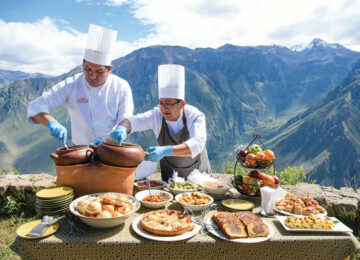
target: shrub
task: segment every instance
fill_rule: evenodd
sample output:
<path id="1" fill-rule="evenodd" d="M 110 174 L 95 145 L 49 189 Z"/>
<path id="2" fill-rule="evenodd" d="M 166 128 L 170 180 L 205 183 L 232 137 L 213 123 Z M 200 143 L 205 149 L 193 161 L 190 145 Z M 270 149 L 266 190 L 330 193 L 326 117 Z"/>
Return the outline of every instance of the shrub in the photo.
<path id="1" fill-rule="evenodd" d="M 290 166 L 281 171 L 279 177 L 281 182 L 279 183 L 284 184 L 288 184 L 293 185 L 304 182 L 311 183 L 316 183 L 316 180 L 311 180 L 307 178 L 305 171 L 303 166 L 302 165 L 299 169 L 295 166 L 291 167 Z"/>
<path id="2" fill-rule="evenodd" d="M 29 192 L 29 194 L 34 194 L 40 189 L 38 188 L 30 187 L 27 189 L 15 190 L 11 190 L 7 187 L 0 195 L 0 216 L 13 218 L 21 217 L 19 218 L 26 217 L 36 216 L 35 205 L 26 205 L 26 196 Z"/>

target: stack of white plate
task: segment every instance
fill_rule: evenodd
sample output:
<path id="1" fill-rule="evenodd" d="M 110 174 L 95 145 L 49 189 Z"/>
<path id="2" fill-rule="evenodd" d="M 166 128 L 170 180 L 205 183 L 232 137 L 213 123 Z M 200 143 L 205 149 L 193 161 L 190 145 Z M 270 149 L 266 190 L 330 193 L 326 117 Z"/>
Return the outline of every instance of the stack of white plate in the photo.
<path id="1" fill-rule="evenodd" d="M 72 201 L 74 196 L 72 188 L 64 186 L 58 186 L 56 187 L 48 188 L 40 190 L 36 194 L 36 201 L 35 205 L 36 211 L 38 215 L 50 215 L 48 216 L 63 215 L 69 208 L 69 206 Z"/>

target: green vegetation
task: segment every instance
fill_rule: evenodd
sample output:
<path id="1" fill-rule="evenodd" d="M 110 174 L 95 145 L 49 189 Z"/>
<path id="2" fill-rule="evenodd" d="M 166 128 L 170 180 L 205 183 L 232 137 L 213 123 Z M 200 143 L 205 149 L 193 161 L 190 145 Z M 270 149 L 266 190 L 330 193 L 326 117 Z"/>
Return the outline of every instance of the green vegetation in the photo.
<path id="1" fill-rule="evenodd" d="M 15 260 L 21 259 L 18 255 L 9 248 L 9 245 L 15 240 L 16 234 L 15 232 L 18 227 L 22 224 L 30 221 L 32 219 L 28 218 L 16 218 L 18 217 L 5 218 L 1 217 L 0 220 L 0 259 Z"/>
<path id="2" fill-rule="evenodd" d="M 35 199 L 35 193 L 41 189 L 34 186 L 35 181 L 36 181 L 34 176 L 31 176 L 29 179 L 32 184 L 32 187 L 23 188 L 18 190 L 12 189 L 6 186 L 0 192 L 0 217 L 11 218 L 23 218 L 34 217 L 36 213 L 34 205 L 25 202 L 33 195 Z M 6 169 L 0 169 L 0 176 L 4 176 L 10 172 Z M 11 173 L 14 174 L 21 174 L 14 168 Z"/>
<path id="3" fill-rule="evenodd" d="M 291 167 L 289 166 L 282 171 L 280 172 L 279 177 L 281 182 L 280 183 L 285 185 L 286 184 L 294 185 L 300 183 L 304 182 L 311 183 L 316 183 L 316 180 L 312 180 L 308 179 L 304 170 L 304 167 L 297 168 L 296 166 Z"/>
<path id="4" fill-rule="evenodd" d="M 350 179 L 348 182 L 344 177 L 344 182 L 346 187 L 350 187 L 351 188 L 356 192 L 357 192 L 359 185 L 358 185 L 360 181 L 360 178 L 356 179 L 356 177 L 354 176 L 351 178 Z"/>

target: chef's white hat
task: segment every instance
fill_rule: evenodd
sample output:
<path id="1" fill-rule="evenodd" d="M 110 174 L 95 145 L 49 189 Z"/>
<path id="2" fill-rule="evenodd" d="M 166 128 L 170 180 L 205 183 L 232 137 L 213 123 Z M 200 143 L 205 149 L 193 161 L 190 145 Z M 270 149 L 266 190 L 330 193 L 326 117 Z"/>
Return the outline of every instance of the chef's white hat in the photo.
<path id="1" fill-rule="evenodd" d="M 84 57 L 85 60 L 96 64 L 108 66 L 111 65 L 113 49 L 116 39 L 117 31 L 111 30 L 92 24 L 90 24 L 88 32 L 87 46 L 85 50 Z"/>
<path id="2" fill-rule="evenodd" d="M 158 67 L 158 80 L 159 98 L 171 98 L 184 100 L 185 96 L 185 69 L 182 65 L 169 64 L 165 64 Z"/>

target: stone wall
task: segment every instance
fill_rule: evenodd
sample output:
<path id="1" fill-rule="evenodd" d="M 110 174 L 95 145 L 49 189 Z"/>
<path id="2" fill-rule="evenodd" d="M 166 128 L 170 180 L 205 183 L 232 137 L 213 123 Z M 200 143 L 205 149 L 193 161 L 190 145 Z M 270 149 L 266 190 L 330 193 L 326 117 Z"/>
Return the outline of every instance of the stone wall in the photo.
<path id="1" fill-rule="evenodd" d="M 293 194 L 300 195 L 305 195 L 314 197 L 328 212 L 328 216 L 338 216 L 342 210 L 359 212 L 360 195 L 360 191 L 354 191 L 352 188 L 344 187 L 337 189 L 330 187 L 321 186 L 317 184 L 312 184 L 302 183 L 295 185 L 281 185 L 281 187 Z M 51 187 L 55 185 L 56 180 L 56 176 L 51 175 L 44 173 L 39 174 L 19 175 L 11 174 L 7 174 L 0 177 L 0 194 L 3 195 L 5 190 L 15 192 L 21 190 L 26 190 L 30 192 L 26 197 L 26 204 L 30 205 L 34 205 L 35 196 L 33 190 L 36 190 L 40 188 Z M 224 182 L 230 182 L 230 178 L 232 175 L 214 173 L 212 176 Z M 154 179 L 159 179 L 161 178 L 159 173 L 158 173 L 148 177 Z"/>

